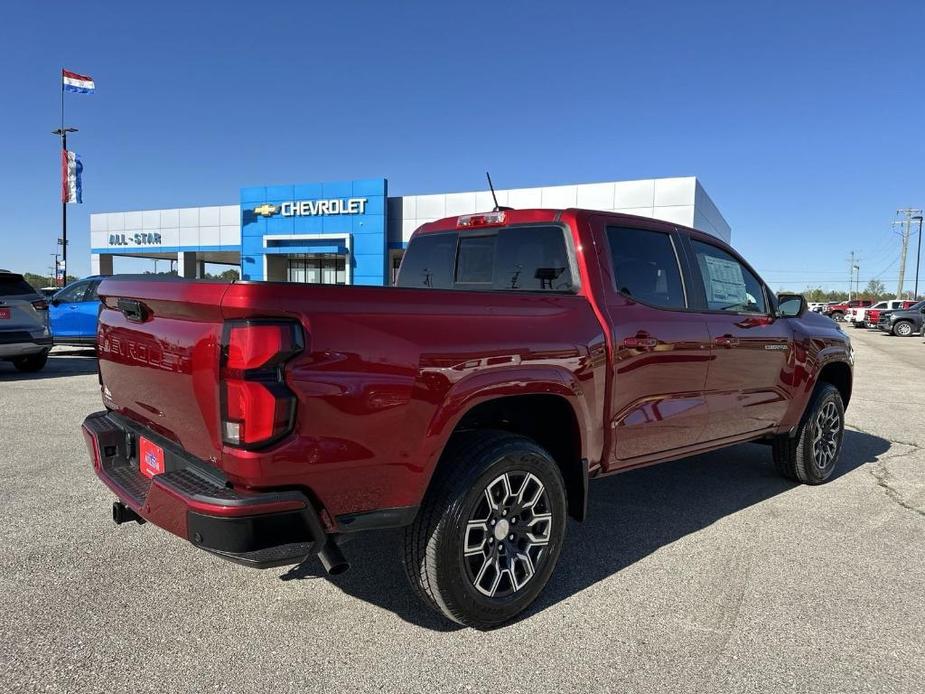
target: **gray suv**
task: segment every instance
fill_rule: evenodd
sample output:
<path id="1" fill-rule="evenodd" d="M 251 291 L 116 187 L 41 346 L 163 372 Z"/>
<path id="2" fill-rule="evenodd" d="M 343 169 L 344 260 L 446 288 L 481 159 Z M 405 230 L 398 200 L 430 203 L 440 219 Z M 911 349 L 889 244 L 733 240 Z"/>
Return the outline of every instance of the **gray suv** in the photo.
<path id="1" fill-rule="evenodd" d="M 26 372 L 40 371 L 46 363 L 52 340 L 48 325 L 48 304 L 44 297 L 25 281 L 24 276 L 0 269 L 0 360 L 11 361 L 18 370 Z"/>

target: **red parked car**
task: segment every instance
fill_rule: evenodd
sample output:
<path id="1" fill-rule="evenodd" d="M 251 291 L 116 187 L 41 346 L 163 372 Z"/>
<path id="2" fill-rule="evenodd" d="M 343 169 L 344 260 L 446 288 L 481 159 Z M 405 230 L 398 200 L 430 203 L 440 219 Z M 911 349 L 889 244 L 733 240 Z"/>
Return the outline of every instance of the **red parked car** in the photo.
<path id="1" fill-rule="evenodd" d="M 661 221 L 592 211 L 534 209 L 467 215 L 428 223 L 415 232 L 402 263 L 397 288 L 310 286 L 285 283 L 103 280 L 98 345 L 103 411 L 87 417 L 83 429 L 96 473 L 118 498 L 113 508 L 115 522 L 147 520 L 221 557 L 259 568 L 298 562 L 317 555 L 331 573 L 347 568 L 337 542 L 344 535 L 374 528 L 406 526 L 404 560 L 410 581 L 424 602 L 459 623 L 487 629 L 509 620 L 535 600 L 552 573 L 564 542 L 567 518 L 585 518 L 589 480 L 754 439 L 770 442 L 778 471 L 794 480 L 815 485 L 830 478 L 839 458 L 846 406 L 851 398 L 853 355 L 849 340 L 830 320 L 808 311 L 801 295 L 775 296 L 737 252 L 711 236 Z"/>

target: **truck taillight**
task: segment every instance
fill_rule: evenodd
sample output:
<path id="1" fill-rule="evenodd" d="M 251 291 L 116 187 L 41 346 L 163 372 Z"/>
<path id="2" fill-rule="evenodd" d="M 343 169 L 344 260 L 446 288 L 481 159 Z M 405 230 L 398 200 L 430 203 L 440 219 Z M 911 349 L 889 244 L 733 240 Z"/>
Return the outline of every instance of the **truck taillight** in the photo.
<path id="1" fill-rule="evenodd" d="M 246 448 L 255 448 L 275 442 L 291 431 L 295 422 L 296 398 L 285 382 L 283 367 L 287 361 L 305 348 L 301 328 L 295 321 L 247 320 L 226 322 L 223 338 L 221 392 L 222 439 L 226 444 Z"/>

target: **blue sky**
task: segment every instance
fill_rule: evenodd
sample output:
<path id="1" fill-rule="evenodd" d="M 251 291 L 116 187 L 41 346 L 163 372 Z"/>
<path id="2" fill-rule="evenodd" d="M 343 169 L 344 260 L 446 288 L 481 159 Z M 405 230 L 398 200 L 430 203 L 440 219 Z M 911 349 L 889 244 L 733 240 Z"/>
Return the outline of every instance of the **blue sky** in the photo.
<path id="1" fill-rule="evenodd" d="M 93 76 L 96 95 L 67 95 L 68 124 L 81 129 L 69 143 L 85 164 L 84 205 L 69 207 L 72 271 L 89 272 L 89 212 L 237 202 L 239 186 L 385 176 L 392 195 L 479 189 L 487 167 L 499 188 L 696 174 L 733 227 L 733 241 L 774 288 L 819 285 L 847 289 L 848 251 L 860 253 L 862 283 L 877 275 L 894 287 L 899 240 L 889 229 L 896 207 L 925 207 L 923 142 L 924 4 L 917 2 L 845 2 L 364 3 L 18 3 L 5 9 L 0 34 L 5 80 L 0 106 L 0 204 L 0 267 L 46 272 L 60 227 L 58 146 L 49 131 L 59 125 L 61 67 Z"/>

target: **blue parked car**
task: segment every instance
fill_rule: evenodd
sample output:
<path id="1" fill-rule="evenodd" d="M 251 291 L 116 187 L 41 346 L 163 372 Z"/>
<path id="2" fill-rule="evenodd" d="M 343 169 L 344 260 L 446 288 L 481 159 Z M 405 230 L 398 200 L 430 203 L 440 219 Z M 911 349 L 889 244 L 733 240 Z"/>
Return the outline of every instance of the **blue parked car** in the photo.
<path id="1" fill-rule="evenodd" d="M 79 345 L 95 345 L 97 325 L 100 303 L 97 293 L 97 289 L 104 276 L 92 276 L 74 282 L 55 293 L 49 301 L 49 322 L 54 344 Z"/>

